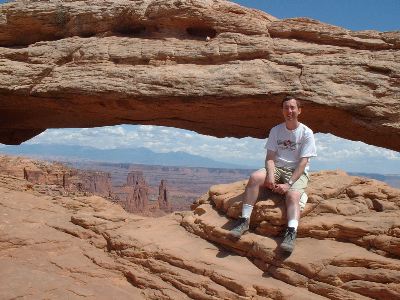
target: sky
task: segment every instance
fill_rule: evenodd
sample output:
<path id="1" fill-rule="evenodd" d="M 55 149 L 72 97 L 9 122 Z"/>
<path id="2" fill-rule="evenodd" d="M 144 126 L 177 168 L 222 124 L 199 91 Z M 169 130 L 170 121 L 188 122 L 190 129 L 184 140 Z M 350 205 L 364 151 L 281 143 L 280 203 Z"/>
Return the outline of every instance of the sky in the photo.
<path id="1" fill-rule="evenodd" d="M 25 143 L 50 143 L 89 146 L 100 148 L 128 148 L 145 147 L 157 152 L 182 151 L 222 161 L 258 168 L 263 166 L 265 155 L 265 140 L 250 138 L 218 138 L 199 134 L 187 130 L 164 127 L 137 125 L 120 125 L 96 128 L 68 129 L 50 129 Z M 370 29 L 382 31 L 400 30 L 400 0 L 276 0 L 272 1 L 251 0 L 241 1 L 237 0 L 236 3 L 249 7 L 260 9 L 279 18 L 300 17 L 308 17 L 353 30 L 365 30 Z M 318 157 L 311 161 L 311 170 L 332 169 L 342 169 L 346 171 L 385 174 L 400 174 L 400 153 L 362 143 L 345 140 L 329 134 L 316 134 L 316 141 Z"/>
<path id="2" fill-rule="evenodd" d="M 390 31 L 400 30 L 400 0 L 235 0 L 232 1 L 244 6 L 262 10 L 278 18 L 307 17 L 315 19 L 331 24 L 353 30 L 367 30 Z"/>

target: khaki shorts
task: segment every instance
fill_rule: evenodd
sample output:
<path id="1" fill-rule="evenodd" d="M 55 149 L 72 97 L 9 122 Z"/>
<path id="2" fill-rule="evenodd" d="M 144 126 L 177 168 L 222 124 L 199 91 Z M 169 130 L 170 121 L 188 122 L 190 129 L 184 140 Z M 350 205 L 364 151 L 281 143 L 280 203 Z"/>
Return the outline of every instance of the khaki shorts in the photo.
<path id="1" fill-rule="evenodd" d="M 304 172 L 300 177 L 289 189 L 289 191 L 296 191 L 300 193 L 301 197 L 299 202 L 301 210 L 303 210 L 306 204 L 308 198 L 304 191 L 307 186 L 309 181 L 309 177 L 307 173 Z M 293 169 L 285 168 L 275 167 L 275 172 L 274 174 L 275 182 L 280 183 L 288 183 L 294 171 Z M 259 170 L 263 170 L 267 173 L 266 167 Z"/>

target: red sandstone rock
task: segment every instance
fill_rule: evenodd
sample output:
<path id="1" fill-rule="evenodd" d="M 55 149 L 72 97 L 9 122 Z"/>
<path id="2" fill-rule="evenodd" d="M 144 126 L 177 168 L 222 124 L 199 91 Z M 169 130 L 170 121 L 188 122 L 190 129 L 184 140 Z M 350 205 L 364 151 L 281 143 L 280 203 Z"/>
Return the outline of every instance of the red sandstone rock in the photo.
<path id="1" fill-rule="evenodd" d="M 168 202 L 167 184 L 166 180 L 161 180 L 159 187 L 158 205 L 160 209 L 166 212 L 171 212 L 171 207 L 169 201 Z"/>
<path id="2" fill-rule="evenodd" d="M 324 299 L 304 289 L 299 290 L 287 283 L 271 278 L 266 280 L 263 276 L 263 272 L 245 258 L 229 254 L 216 246 L 189 233 L 179 225 L 181 217 L 172 215 L 157 219 L 138 217 L 123 211 L 121 207 L 96 196 L 86 197 L 59 197 L 38 196 L 18 191 L 18 184 L 12 189 L 3 187 L 0 175 L 0 202 L 3 210 L 0 216 L 0 259 L 1 267 L 0 298 L 6 299 L 18 297 L 43 298 L 74 298 L 77 294 L 98 299 L 231 299 L 285 299 L 296 295 L 298 299 Z"/>
<path id="3" fill-rule="evenodd" d="M 132 213 L 135 212 L 146 212 L 148 209 L 148 190 L 149 188 L 145 180 L 141 171 L 133 171 L 128 174 L 127 180 L 127 184 L 125 187 L 127 194 L 126 201 L 124 205 L 125 210 Z"/>
<path id="4" fill-rule="evenodd" d="M 255 264 L 272 277 L 332 299 L 341 299 L 346 298 L 357 299 L 363 296 L 378 299 L 396 299 L 400 297 L 400 234 L 400 190 L 392 188 L 378 181 L 347 176 L 344 172 L 330 172 L 312 173 L 310 186 L 307 191 L 309 199 L 301 218 L 295 250 L 287 260 L 276 250 L 280 240 L 279 235 L 286 226 L 285 208 L 281 196 L 270 193 L 263 193 L 255 206 L 251 221 L 251 231 L 243 236 L 238 242 L 231 242 L 227 236 L 231 221 L 220 214 L 225 214 L 236 219 L 239 215 L 246 181 L 211 187 L 207 198 L 203 197 L 194 204 L 194 212 L 186 216 L 181 224 L 190 231 L 232 250 L 253 260 Z"/>
<path id="5" fill-rule="evenodd" d="M 104 172 L 88 171 L 72 169 L 58 163 L 53 163 L 41 161 L 36 161 L 31 159 L 20 157 L 6 156 L 0 155 L 0 173 L 23 178 L 33 184 L 44 185 L 54 185 L 66 192 L 85 192 L 106 197 L 111 197 L 112 193 L 112 188 L 110 174 Z"/>
<path id="6" fill-rule="evenodd" d="M 81 187 L 83 191 L 87 191 L 93 194 L 102 196 L 107 197 L 111 197 L 112 193 L 111 175 L 107 173 L 96 171 L 79 171 L 79 175 Z"/>
<path id="7" fill-rule="evenodd" d="M 162 216 L 172 211 L 167 195 L 166 181 L 162 180 L 159 187 L 159 192 L 158 199 L 149 205 L 149 194 L 150 188 L 144 178 L 142 171 L 136 171 L 128 173 L 127 180 L 127 184 L 122 187 L 113 187 L 110 173 L 106 172 L 71 169 L 61 164 L 34 160 L 22 157 L 0 156 L 0 174 L 11 175 L 24 179 L 35 185 L 42 186 L 53 185 L 53 189 L 58 191 L 58 194 L 90 194 L 102 196 L 122 206 L 130 213 L 138 213 L 142 215 L 158 217 Z M 173 209 L 181 210 L 179 206 Z M 41 193 L 47 193 L 44 189 Z"/>
<path id="8" fill-rule="evenodd" d="M 38 184 L 45 183 L 45 178 L 42 170 L 38 169 L 34 170 L 25 168 L 23 169 L 24 175 L 24 179 L 33 183 Z"/>

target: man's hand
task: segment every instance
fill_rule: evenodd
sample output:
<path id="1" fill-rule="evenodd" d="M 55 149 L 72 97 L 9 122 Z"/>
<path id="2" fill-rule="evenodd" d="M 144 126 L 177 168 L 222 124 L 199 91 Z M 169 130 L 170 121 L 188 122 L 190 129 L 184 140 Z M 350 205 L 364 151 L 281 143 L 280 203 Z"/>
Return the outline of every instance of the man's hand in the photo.
<path id="1" fill-rule="evenodd" d="M 265 182 L 265 186 L 269 189 L 273 190 L 275 187 L 275 181 L 274 176 L 270 176 L 268 174 Z"/>
<path id="2" fill-rule="evenodd" d="M 290 187 L 291 186 L 287 183 L 283 183 L 285 184 L 276 184 L 272 190 L 277 193 L 282 194 L 282 195 L 287 193 Z"/>

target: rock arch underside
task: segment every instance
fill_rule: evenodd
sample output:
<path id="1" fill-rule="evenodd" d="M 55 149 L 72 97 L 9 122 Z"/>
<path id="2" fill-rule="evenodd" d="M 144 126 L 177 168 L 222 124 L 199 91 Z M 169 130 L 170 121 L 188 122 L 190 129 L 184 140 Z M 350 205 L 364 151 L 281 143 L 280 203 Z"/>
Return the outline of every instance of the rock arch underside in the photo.
<path id="1" fill-rule="evenodd" d="M 352 31 L 305 18 L 280 20 L 266 13 L 225 1 L 178 0 L 174 1 L 76 1 L 29 1 L 23 0 L 0 5 L 0 142 L 7 144 L 20 144 L 48 128 L 87 127 L 122 124 L 148 124 L 178 127 L 220 137 L 228 136 L 265 138 L 269 129 L 280 120 L 279 103 L 288 93 L 304 100 L 306 106 L 301 119 L 317 132 L 329 132 L 337 136 L 400 151 L 400 32 Z"/>
<path id="2" fill-rule="evenodd" d="M 226 1 L 196 0 L 31 1 L 23 0 L 0 5 L 0 143 L 18 144 L 49 128 L 86 127 L 121 124 L 148 124 L 178 127 L 216 136 L 265 137 L 270 127 L 281 121 L 279 106 L 283 97 L 290 94 L 302 99 L 306 105 L 301 119 L 317 132 L 329 132 L 338 136 L 400 151 L 400 32 L 352 31 L 304 18 L 280 20 L 263 12 L 248 9 Z M 192 211 L 180 211 L 156 219 L 129 213 L 109 199 L 83 192 L 81 182 L 74 177 L 77 171 L 64 166 L 17 157 L 0 156 L 0 299 L 61 299 L 252 299 L 400 299 L 400 190 L 375 180 L 350 176 L 341 171 L 324 171 L 312 174 L 307 191 L 309 198 L 301 217 L 295 249 L 288 258 L 279 252 L 280 235 L 286 226 L 286 207 L 280 196 L 263 190 L 254 208 L 249 231 L 236 241 L 227 238 L 233 223 L 240 215 L 246 180 L 213 186 L 192 204 Z M 166 195 L 165 182 L 160 185 L 159 207 L 167 208 L 172 198 Z M 99 176 L 101 181 L 108 182 L 109 176 Z"/>

